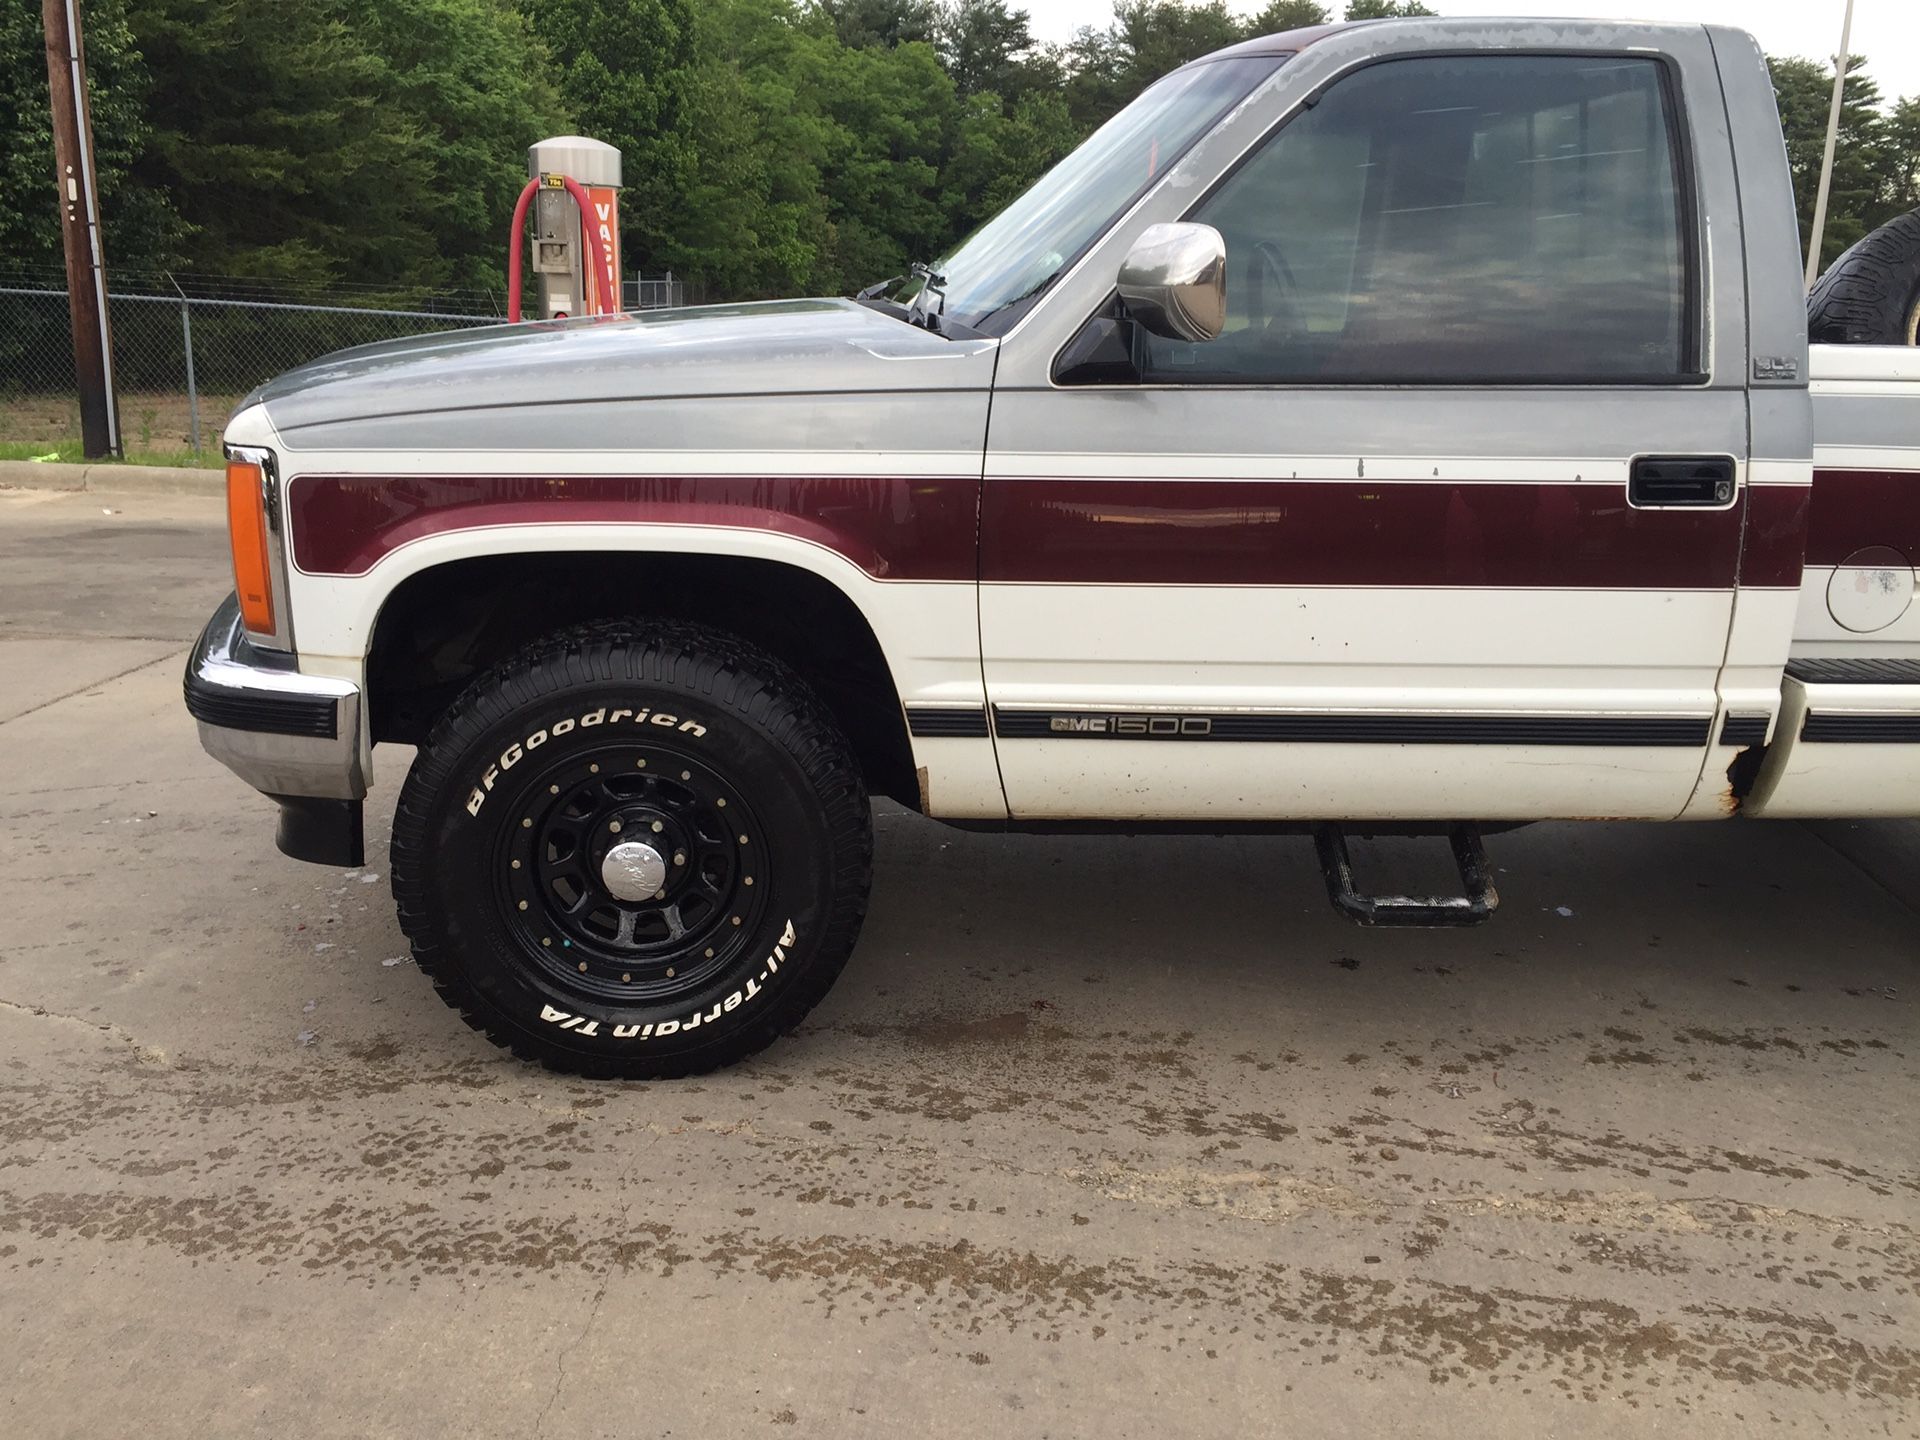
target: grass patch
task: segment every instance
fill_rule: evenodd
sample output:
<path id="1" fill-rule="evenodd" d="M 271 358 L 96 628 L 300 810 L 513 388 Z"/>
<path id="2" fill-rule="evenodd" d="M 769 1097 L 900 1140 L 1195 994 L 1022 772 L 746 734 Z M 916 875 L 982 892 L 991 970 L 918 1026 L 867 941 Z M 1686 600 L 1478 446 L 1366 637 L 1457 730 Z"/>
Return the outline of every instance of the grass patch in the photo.
<path id="1" fill-rule="evenodd" d="M 71 463 L 117 463 L 188 468 L 222 469 L 224 462 L 218 447 L 196 451 L 189 449 L 147 449 L 129 448 L 121 461 L 87 462 L 80 440 L 62 440 L 42 443 L 32 442 L 0 441 L 0 460 L 49 460 Z"/>

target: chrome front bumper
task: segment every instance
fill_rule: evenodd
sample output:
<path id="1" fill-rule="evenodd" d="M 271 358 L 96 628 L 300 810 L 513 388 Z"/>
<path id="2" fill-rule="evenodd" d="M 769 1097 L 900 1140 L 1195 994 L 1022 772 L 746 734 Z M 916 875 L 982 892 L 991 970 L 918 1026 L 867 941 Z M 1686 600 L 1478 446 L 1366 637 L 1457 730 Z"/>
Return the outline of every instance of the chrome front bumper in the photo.
<path id="1" fill-rule="evenodd" d="M 191 652 L 184 679 L 186 708 L 197 720 L 202 747 L 252 786 L 282 804 L 279 846 L 288 855 L 321 863 L 361 864 L 361 800 L 367 788 L 361 745 L 362 701 L 359 688 L 346 680 L 300 673 L 293 656 L 254 647 L 245 633 L 236 599 L 230 595 L 214 613 Z"/>

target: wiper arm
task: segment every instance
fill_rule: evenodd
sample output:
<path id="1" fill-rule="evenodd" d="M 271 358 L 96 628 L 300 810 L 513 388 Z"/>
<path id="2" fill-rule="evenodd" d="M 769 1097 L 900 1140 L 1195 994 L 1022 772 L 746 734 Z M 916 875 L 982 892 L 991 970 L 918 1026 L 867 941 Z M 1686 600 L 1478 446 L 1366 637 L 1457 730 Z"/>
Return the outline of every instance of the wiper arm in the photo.
<path id="1" fill-rule="evenodd" d="M 909 277 L 905 275 L 897 275 L 874 283 L 855 292 L 852 298 L 857 301 L 867 301 L 876 299 Z"/>

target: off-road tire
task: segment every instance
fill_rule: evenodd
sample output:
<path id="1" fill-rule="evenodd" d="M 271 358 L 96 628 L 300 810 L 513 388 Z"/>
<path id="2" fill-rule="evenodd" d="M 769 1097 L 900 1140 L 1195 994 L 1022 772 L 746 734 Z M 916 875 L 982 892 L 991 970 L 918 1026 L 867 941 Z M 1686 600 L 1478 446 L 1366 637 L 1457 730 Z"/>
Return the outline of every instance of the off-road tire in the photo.
<path id="1" fill-rule="evenodd" d="M 806 683 L 775 659 L 730 636 L 691 624 L 612 622 L 570 630 L 542 641 L 477 680 L 443 716 L 417 754 L 398 803 L 390 852 L 398 916 L 419 967 L 468 1024 L 521 1057 L 567 1073 L 613 1078 L 665 1078 L 705 1072 L 752 1055 L 798 1023 L 824 995 L 849 957 L 866 911 L 872 850 L 869 802 L 850 748 Z"/>
<path id="2" fill-rule="evenodd" d="M 1809 337 L 1815 343 L 1920 345 L 1920 209 L 1891 220 L 1856 243 L 1834 261 L 1807 296 Z"/>

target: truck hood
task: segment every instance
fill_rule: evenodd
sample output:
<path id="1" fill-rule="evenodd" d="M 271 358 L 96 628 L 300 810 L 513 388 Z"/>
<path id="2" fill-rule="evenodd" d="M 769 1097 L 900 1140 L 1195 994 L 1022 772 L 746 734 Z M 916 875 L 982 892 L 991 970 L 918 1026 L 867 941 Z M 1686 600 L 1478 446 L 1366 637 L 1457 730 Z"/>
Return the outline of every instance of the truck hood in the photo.
<path id="1" fill-rule="evenodd" d="M 278 434 L 294 449 L 388 442 L 413 422 L 438 433 L 456 413 L 463 423 L 495 430 L 507 411 L 541 410 L 560 425 L 642 400 L 975 389 L 990 383 L 992 340 L 949 340 L 848 300 L 797 300 L 482 327 L 348 349 L 300 367 L 262 386 L 242 404 L 262 403 Z"/>

